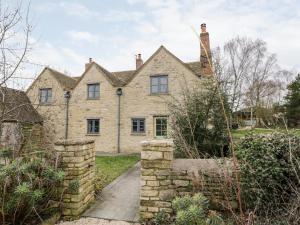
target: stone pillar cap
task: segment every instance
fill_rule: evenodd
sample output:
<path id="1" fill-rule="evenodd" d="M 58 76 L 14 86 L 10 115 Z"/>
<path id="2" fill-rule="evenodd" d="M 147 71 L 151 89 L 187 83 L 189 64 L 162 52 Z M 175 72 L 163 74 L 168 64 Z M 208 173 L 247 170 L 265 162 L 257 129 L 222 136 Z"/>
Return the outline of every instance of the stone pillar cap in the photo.
<path id="1" fill-rule="evenodd" d="M 166 147 L 168 146 L 172 147 L 174 146 L 173 139 L 154 139 L 152 140 L 146 140 L 141 142 L 141 145 L 144 146 L 162 146 Z"/>

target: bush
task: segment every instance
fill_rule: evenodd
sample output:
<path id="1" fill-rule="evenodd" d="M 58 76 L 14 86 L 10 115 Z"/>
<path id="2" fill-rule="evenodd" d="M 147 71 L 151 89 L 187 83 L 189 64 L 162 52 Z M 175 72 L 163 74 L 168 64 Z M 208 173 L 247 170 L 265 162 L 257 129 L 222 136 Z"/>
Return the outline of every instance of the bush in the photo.
<path id="1" fill-rule="evenodd" d="M 267 135 L 250 135 L 245 137 L 238 146 L 236 153 L 238 159 L 241 172 L 241 181 L 242 193 L 246 209 L 255 211 L 257 215 L 264 215 L 282 213 L 294 192 L 299 186 L 298 175 L 299 177 L 300 138 L 294 135 L 281 133 L 274 133 Z"/>
<path id="2" fill-rule="evenodd" d="M 1 195 L 0 200 L 0 204 L 3 208 L 0 211 L 1 224 L 36 224 L 41 222 L 41 218 L 46 218 L 48 217 L 58 210 L 60 199 L 60 192 L 59 187 L 64 178 L 64 172 L 56 168 L 54 162 L 53 162 L 45 157 L 35 157 L 34 155 L 30 155 L 30 157 L 20 157 L 13 160 L 7 165 L 3 165 L 0 169 L 0 191 Z"/>
<path id="3" fill-rule="evenodd" d="M 190 90 L 186 89 L 182 91 L 182 97 L 179 99 L 173 99 L 168 103 L 170 113 L 172 133 L 171 135 L 174 140 L 174 143 L 176 147 L 175 152 L 175 157 L 188 158 L 199 158 L 220 157 L 228 154 L 223 152 L 224 146 L 228 145 L 228 141 L 226 129 L 226 125 L 222 108 L 216 87 L 212 83 L 206 80 L 207 84 L 203 81 L 204 83 Z M 224 99 L 225 107 L 227 106 L 225 97 Z"/>
<path id="4" fill-rule="evenodd" d="M 183 197 L 176 197 L 172 202 L 172 207 L 174 210 L 176 214 L 175 219 L 175 224 L 178 225 L 212 225 L 216 224 L 220 225 L 224 224 L 224 223 L 221 217 L 216 214 L 218 213 L 211 213 L 214 211 L 209 211 L 209 201 L 203 194 L 199 193 L 191 197 L 187 196 Z"/>

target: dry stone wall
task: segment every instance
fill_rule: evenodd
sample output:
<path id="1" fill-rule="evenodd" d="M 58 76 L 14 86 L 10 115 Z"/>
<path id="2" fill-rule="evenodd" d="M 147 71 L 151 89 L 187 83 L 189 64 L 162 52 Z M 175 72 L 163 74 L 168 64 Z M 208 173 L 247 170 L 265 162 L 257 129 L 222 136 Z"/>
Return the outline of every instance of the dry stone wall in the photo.
<path id="1" fill-rule="evenodd" d="M 95 152 L 94 141 L 90 140 L 63 140 L 55 143 L 55 151 L 59 154 L 61 161 L 61 167 L 65 172 L 66 176 L 63 185 L 62 189 L 63 193 L 63 207 L 62 214 L 64 218 L 75 218 L 81 214 L 88 206 L 94 199 L 94 188 L 95 166 Z"/>
<path id="2" fill-rule="evenodd" d="M 233 209 L 237 208 L 235 198 L 231 168 L 231 164 L 230 160 L 198 159 L 173 159 L 173 152 L 174 146 L 172 140 L 154 140 L 142 142 L 141 163 L 141 181 L 140 204 L 140 215 L 141 219 L 146 220 L 153 218 L 158 211 L 164 211 L 168 213 L 172 213 L 171 201 L 176 196 L 190 195 L 195 192 L 201 192 L 210 199 L 211 204 L 214 208 L 221 209 Z"/>

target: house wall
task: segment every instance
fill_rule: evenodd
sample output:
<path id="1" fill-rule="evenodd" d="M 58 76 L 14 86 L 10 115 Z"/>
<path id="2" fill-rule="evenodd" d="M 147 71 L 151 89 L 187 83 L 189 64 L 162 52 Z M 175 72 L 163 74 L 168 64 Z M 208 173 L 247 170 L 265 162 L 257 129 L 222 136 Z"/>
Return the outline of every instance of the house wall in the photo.
<path id="1" fill-rule="evenodd" d="M 141 149 L 140 144 L 141 141 L 155 138 L 154 131 L 154 116 L 169 116 L 167 103 L 173 101 L 173 98 L 179 98 L 184 88 L 189 87 L 189 89 L 199 86 L 202 81 L 164 48 L 161 48 L 142 68 L 133 80 L 128 84 L 122 88 L 123 92 L 121 99 L 120 142 L 121 152 L 140 152 Z M 116 94 L 117 87 L 113 86 L 102 71 L 98 69 L 96 65 L 92 63 L 92 66 L 87 70 L 78 84 L 72 91 L 69 106 L 69 134 L 68 138 L 87 138 L 95 141 L 95 147 L 96 151 L 117 152 L 117 144 L 118 126 L 117 122 L 118 104 L 118 97 Z M 39 78 L 28 92 L 31 100 L 34 104 L 38 104 L 38 98 L 39 88 L 45 88 L 49 87 L 53 89 L 53 104 L 46 106 L 38 106 L 36 110 L 44 117 L 45 125 L 49 130 L 48 137 L 51 138 L 52 143 L 56 140 L 64 137 L 65 125 L 65 104 L 63 96 L 63 90 L 47 70 Z M 150 76 L 159 74 L 168 75 L 168 94 L 160 95 L 150 95 Z M 87 99 L 87 84 L 100 82 L 100 98 L 96 100 L 91 100 Z M 146 126 L 146 132 L 141 134 L 132 134 L 132 118 L 145 118 Z M 87 134 L 87 119 L 94 119 L 92 118 L 100 119 L 100 134 L 92 135 Z"/>
<path id="2" fill-rule="evenodd" d="M 49 70 L 45 69 L 41 75 L 37 79 L 31 87 L 27 90 L 27 94 L 31 102 L 38 112 L 43 118 L 43 122 L 45 133 L 45 140 L 47 144 L 53 145 L 55 141 L 64 137 L 65 125 L 65 108 L 64 91 L 60 84 L 56 80 L 51 74 Z M 39 88 L 52 88 L 52 103 L 45 105 L 39 104 Z"/>
<path id="3" fill-rule="evenodd" d="M 69 138 L 81 138 L 85 137 L 89 139 L 94 139 L 96 151 L 115 152 L 117 151 L 117 101 L 116 88 L 112 86 L 106 78 L 105 75 L 94 66 L 92 66 L 86 73 L 73 91 L 70 101 L 69 116 Z M 87 99 L 87 84 L 92 83 L 97 83 L 100 82 L 100 99 L 92 100 Z M 100 118 L 100 134 L 87 134 L 87 119 L 92 119 L 95 118 Z"/>
<path id="4" fill-rule="evenodd" d="M 176 59 L 163 49 L 137 74 L 137 75 L 128 85 L 123 88 L 121 119 L 121 151 L 126 152 L 140 152 L 141 148 L 140 143 L 141 141 L 155 138 L 154 123 L 154 116 L 167 116 L 169 115 L 167 103 L 173 101 L 173 98 L 178 99 L 181 95 L 184 88 L 188 87 L 193 88 L 201 83 L 200 79 L 180 63 Z M 150 76 L 160 74 L 168 75 L 168 88 L 169 93 L 166 95 L 150 95 Z M 132 134 L 131 129 L 132 129 L 131 118 L 146 118 L 146 130 L 145 134 Z"/>

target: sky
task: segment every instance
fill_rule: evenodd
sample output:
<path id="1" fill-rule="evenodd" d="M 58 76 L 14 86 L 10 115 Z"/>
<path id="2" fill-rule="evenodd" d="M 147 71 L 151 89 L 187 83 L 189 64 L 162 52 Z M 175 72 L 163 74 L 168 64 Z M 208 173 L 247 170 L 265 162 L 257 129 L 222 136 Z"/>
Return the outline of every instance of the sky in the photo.
<path id="1" fill-rule="evenodd" d="M 237 36 L 247 36 L 254 39 L 259 38 L 267 42 L 269 51 L 277 54 L 279 65 L 284 69 L 300 71 L 300 0 L 294 0 L 200 0 L 69 0 L 31 0 L 30 16 L 34 29 L 31 37 L 33 44 L 28 57 L 35 67 L 25 70 L 23 75 L 30 78 L 35 78 L 46 65 L 72 76 L 80 76 L 84 70 L 84 65 L 90 57 L 109 71 L 114 71 L 134 69 L 135 65 L 135 55 L 141 53 L 144 61 L 154 53 L 162 44 L 184 62 L 199 60 L 199 43 L 197 35 L 200 31 L 200 24 L 206 22 L 212 48 L 223 45 L 227 41 Z M 28 79 L 22 85 L 28 85 Z"/>

